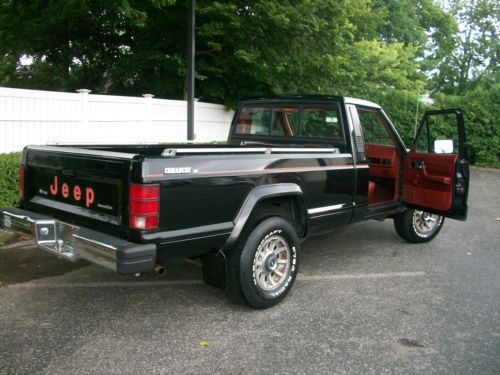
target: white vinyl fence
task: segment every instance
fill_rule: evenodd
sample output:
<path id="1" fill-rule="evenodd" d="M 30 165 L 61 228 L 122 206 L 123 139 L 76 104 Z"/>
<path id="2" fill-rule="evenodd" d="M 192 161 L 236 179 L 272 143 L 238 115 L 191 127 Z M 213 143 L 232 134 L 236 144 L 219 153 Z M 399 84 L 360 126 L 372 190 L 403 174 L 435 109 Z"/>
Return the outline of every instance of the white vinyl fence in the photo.
<path id="1" fill-rule="evenodd" d="M 79 90 L 79 93 L 67 93 L 6 88 L 0 87 L 0 153 L 18 151 L 29 144 L 81 143 L 90 144 L 120 144 L 181 142 L 186 140 L 187 128 L 187 105 L 185 101 L 155 99 L 152 95 L 146 94 L 141 97 L 130 97 L 90 94 L 88 90 Z M 223 105 L 195 102 L 195 141 L 219 141 L 226 140 L 233 112 L 227 111 Z"/>

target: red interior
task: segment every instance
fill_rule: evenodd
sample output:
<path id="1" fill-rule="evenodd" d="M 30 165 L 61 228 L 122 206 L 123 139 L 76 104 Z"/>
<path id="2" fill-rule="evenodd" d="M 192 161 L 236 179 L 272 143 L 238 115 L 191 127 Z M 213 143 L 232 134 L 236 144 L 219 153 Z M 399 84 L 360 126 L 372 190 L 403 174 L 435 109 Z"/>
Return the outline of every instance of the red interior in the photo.
<path id="1" fill-rule="evenodd" d="M 290 125 L 286 112 L 281 112 L 280 114 L 282 123 L 284 127 L 285 134 L 288 136 L 293 136 L 293 132 Z"/>
<path id="2" fill-rule="evenodd" d="M 399 162 L 397 147 L 393 146 L 374 144 L 365 144 L 365 154 L 369 161 L 369 172 L 368 205 L 396 200 L 397 195 L 398 172 Z"/>
<path id="3" fill-rule="evenodd" d="M 453 179 L 455 172 L 455 166 L 457 159 L 457 155 L 453 154 L 439 154 L 417 153 L 412 150 L 405 159 L 404 168 L 403 193 L 403 200 L 406 202 L 444 212 L 450 210 L 452 203 L 452 197 Z M 421 168 L 415 168 L 414 163 L 423 163 Z"/>
<path id="4" fill-rule="evenodd" d="M 251 130 L 252 122 L 252 118 L 241 115 L 238 120 L 238 121 L 235 132 L 237 134 L 250 134 Z"/>
<path id="5" fill-rule="evenodd" d="M 417 153 L 412 150 L 405 159 L 404 164 L 403 197 L 404 202 L 445 212 L 451 208 L 452 200 L 453 179 L 455 172 L 455 166 L 458 155 L 450 154 Z M 394 201 L 397 197 L 399 159 L 397 147 L 392 146 L 373 144 L 365 144 L 365 153 L 369 161 L 369 176 L 368 205 Z"/>

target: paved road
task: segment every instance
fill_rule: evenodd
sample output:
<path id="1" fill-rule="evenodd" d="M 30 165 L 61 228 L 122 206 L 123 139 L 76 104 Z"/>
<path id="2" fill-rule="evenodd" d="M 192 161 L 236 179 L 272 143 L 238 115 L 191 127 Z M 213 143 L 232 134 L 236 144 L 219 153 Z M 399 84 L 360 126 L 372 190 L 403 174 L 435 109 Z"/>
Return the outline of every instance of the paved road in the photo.
<path id="1" fill-rule="evenodd" d="M 291 293 L 281 305 L 265 311 L 254 311 L 234 303 L 218 290 L 200 283 L 200 269 L 195 265 L 182 262 L 171 264 L 166 279 L 154 276 L 120 277 L 94 266 L 72 266 L 24 245 L 12 244 L 0 248 L 0 353 L 0 374 L 340 374 L 344 373 L 375 374 L 500 374 L 500 221 L 500 171 L 474 171 L 471 189 L 469 220 L 465 222 L 447 220 L 442 232 L 430 245 L 409 245 L 395 235 L 391 221 L 361 223 L 304 243 L 301 273 Z"/>

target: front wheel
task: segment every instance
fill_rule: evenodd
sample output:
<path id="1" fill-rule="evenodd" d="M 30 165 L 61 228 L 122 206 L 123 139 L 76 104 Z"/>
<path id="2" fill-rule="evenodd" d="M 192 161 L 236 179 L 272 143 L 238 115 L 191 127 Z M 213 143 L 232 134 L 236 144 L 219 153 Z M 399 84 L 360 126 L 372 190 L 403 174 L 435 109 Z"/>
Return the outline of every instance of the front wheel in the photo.
<path id="1" fill-rule="evenodd" d="M 280 216 L 266 219 L 256 226 L 245 231 L 240 238 L 239 243 L 229 257 L 229 272 L 230 292 L 238 299 L 243 299 L 253 308 L 261 309 L 274 306 L 284 298 L 291 288 L 298 272 L 299 256 L 299 239 L 292 225 Z"/>
<path id="2" fill-rule="evenodd" d="M 433 214 L 419 210 L 409 209 L 404 212 L 395 216 L 394 221 L 395 228 L 397 232 L 402 238 L 411 243 L 421 243 L 431 241 L 440 231 L 444 222 L 444 216 Z"/>

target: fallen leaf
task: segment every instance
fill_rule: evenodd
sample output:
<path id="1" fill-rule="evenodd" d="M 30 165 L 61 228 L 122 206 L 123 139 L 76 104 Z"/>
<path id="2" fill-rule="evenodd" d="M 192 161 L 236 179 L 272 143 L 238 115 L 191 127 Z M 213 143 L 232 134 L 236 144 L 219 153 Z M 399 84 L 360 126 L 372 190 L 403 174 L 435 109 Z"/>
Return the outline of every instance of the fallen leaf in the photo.
<path id="1" fill-rule="evenodd" d="M 20 236 L 19 240 L 25 241 L 30 240 L 30 238 L 26 236 Z"/>
<path id="2" fill-rule="evenodd" d="M 209 342 L 205 341 L 201 341 L 200 344 L 200 346 L 204 347 L 208 347 L 209 346 Z"/>

